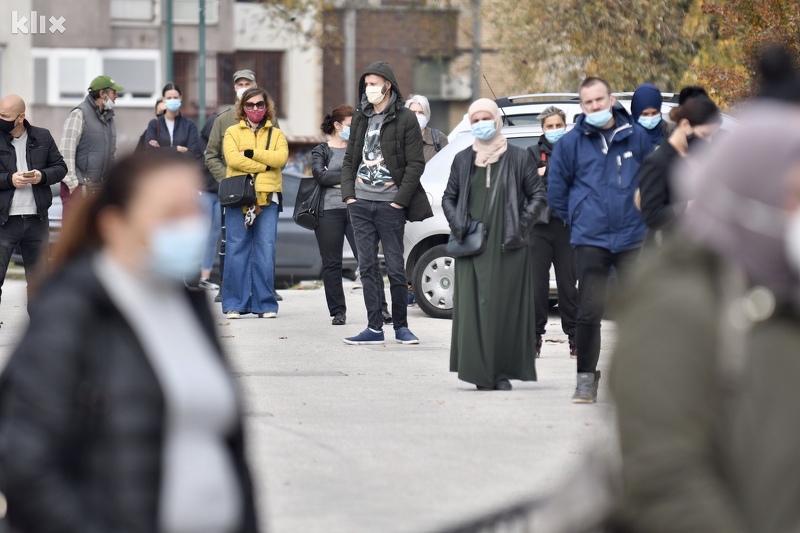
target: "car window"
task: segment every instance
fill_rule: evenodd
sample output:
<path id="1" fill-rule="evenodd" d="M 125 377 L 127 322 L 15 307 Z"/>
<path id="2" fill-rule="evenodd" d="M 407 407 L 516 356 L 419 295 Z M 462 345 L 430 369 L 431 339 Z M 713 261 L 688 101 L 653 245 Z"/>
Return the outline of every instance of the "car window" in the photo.
<path id="1" fill-rule="evenodd" d="M 539 125 L 539 118 L 538 120 L 539 113 L 525 113 L 527 114 L 514 115 L 510 116 L 504 115 L 503 118 L 503 124 L 506 125 L 516 126 L 533 125 Z"/>

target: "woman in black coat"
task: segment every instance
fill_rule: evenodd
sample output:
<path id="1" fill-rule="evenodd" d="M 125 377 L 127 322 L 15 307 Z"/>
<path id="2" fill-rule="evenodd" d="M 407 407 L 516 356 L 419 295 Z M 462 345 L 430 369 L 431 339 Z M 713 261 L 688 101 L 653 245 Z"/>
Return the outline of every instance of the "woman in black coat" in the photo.
<path id="1" fill-rule="evenodd" d="M 146 146 L 150 149 L 165 149 L 184 154 L 188 157 L 199 160 L 204 154 L 200 147 L 198 131 L 193 121 L 183 116 L 180 112 L 182 105 L 182 94 L 180 89 L 176 84 L 169 82 L 162 90 L 162 94 L 166 108 L 164 113 L 151 120 L 145 134 Z"/>
<path id="2" fill-rule="evenodd" d="M 151 153 L 124 158 L 113 168 L 102 190 L 79 206 L 61 236 L 53 260 L 53 270 L 31 305 L 31 324 L 0 378 L 0 467 L 11 529 L 21 532 L 139 532 L 220 531 L 244 533 L 258 532 L 251 479 L 245 459 L 241 410 L 235 386 L 222 353 L 204 293 L 187 291 L 182 276 L 195 270 L 202 254 L 207 228 L 196 196 L 202 179 L 196 165 L 169 153 Z"/>
<path id="3" fill-rule="evenodd" d="M 710 142 L 721 126 L 721 117 L 718 107 L 708 96 L 700 95 L 689 99 L 683 104 L 671 110 L 670 117 L 676 124 L 674 131 L 666 141 L 642 162 L 638 175 L 642 216 L 648 228 L 646 243 L 650 245 L 660 243 L 662 233 L 672 227 L 676 219 L 685 209 L 685 204 L 675 204 L 672 191 L 671 174 L 679 160 L 690 156 L 693 150 L 697 148 L 696 142 Z"/>

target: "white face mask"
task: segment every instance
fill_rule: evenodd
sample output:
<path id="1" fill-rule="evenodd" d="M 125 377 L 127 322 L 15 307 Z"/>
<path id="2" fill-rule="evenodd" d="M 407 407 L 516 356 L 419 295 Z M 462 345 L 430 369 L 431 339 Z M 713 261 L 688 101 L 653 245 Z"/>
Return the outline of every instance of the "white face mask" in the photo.
<path id="1" fill-rule="evenodd" d="M 368 86 L 365 90 L 366 95 L 368 100 L 370 104 L 376 105 L 381 103 L 385 97 L 385 93 L 382 93 L 383 86 Z"/>
<path id="2" fill-rule="evenodd" d="M 114 109 L 115 103 L 114 101 L 109 98 L 105 98 L 103 101 L 103 106 L 105 110 L 110 110 Z"/>
<path id="3" fill-rule="evenodd" d="M 417 114 L 416 116 L 422 130 L 424 130 L 427 126 L 428 122 L 428 118 L 423 114 Z"/>
<path id="4" fill-rule="evenodd" d="M 242 96 L 247 89 L 248 88 L 243 87 L 241 88 L 236 89 L 236 92 L 237 100 L 241 100 Z"/>
<path id="5" fill-rule="evenodd" d="M 787 258 L 790 265 L 795 271 L 800 273 L 800 209 L 792 213 L 789 218 L 786 226 L 785 235 L 785 243 Z"/>

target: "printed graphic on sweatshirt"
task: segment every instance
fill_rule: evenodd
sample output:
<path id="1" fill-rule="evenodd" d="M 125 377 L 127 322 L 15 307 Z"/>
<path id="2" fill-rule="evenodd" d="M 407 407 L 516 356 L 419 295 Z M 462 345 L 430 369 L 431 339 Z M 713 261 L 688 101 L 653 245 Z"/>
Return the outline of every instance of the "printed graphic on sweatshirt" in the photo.
<path id="1" fill-rule="evenodd" d="M 381 138 L 380 131 L 382 123 L 378 122 L 369 124 L 365 138 L 362 161 L 357 173 L 357 177 L 365 183 L 373 186 L 380 187 L 390 185 L 394 182 L 391 173 L 387 167 L 386 167 L 380 144 Z"/>

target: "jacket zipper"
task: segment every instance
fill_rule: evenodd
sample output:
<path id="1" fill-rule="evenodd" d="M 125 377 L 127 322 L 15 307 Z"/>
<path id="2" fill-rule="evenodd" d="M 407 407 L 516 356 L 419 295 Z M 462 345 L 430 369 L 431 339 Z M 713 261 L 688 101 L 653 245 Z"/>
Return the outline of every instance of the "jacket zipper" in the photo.
<path id="1" fill-rule="evenodd" d="M 621 175 L 622 161 L 622 157 L 618 155 L 616 159 L 617 159 L 618 169 L 618 185 L 622 186 L 621 185 Z"/>

